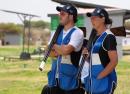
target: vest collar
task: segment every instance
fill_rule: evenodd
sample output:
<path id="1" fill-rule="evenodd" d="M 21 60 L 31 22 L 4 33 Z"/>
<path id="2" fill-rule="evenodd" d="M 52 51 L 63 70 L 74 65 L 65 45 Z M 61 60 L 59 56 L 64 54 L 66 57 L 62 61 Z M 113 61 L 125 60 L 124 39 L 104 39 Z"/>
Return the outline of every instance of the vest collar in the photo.
<path id="1" fill-rule="evenodd" d="M 104 31 L 96 41 L 92 47 L 92 51 L 90 52 L 94 53 L 98 53 L 101 46 L 104 40 L 107 35 L 106 31 L 105 33 Z"/>

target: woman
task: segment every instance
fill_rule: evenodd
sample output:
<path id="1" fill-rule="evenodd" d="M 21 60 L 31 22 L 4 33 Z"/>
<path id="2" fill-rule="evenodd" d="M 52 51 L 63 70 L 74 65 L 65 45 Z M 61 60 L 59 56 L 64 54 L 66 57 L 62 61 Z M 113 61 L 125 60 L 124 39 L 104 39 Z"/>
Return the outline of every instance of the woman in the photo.
<path id="1" fill-rule="evenodd" d="M 112 24 L 112 20 L 109 17 L 109 15 L 105 9 L 101 8 L 97 8 L 91 13 L 87 13 L 87 16 L 90 17 L 92 25 L 96 32 L 96 35 L 92 41 L 91 46 L 89 50 L 85 48 L 83 51 L 83 54 L 87 54 L 88 52 L 90 53 L 89 57 L 90 55 L 89 63 L 85 62 L 86 67 L 83 68 L 84 73 L 85 71 L 89 73 L 86 73 L 86 76 L 83 76 L 82 81 L 85 87 L 85 89 L 88 93 L 93 94 L 113 94 L 117 83 L 116 72 L 115 73 L 115 68 L 118 62 L 118 58 L 117 51 L 116 47 L 117 45 L 116 39 L 112 32 L 111 32 L 109 28 Z M 91 39 L 91 36 L 90 37 Z M 89 71 L 86 71 L 87 70 Z"/>

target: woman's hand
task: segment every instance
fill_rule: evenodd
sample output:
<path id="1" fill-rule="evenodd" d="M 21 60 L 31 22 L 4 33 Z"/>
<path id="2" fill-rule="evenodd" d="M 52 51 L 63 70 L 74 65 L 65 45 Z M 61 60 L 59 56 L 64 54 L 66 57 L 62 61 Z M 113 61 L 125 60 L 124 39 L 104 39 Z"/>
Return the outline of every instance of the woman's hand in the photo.
<path id="1" fill-rule="evenodd" d="M 88 59 L 89 55 L 88 49 L 87 48 L 83 48 L 82 53 L 83 56 L 84 54 L 86 61 Z"/>
<path id="2" fill-rule="evenodd" d="M 88 55 L 88 49 L 87 48 L 83 48 L 82 54 Z"/>
<path id="3" fill-rule="evenodd" d="M 118 58 L 117 51 L 108 51 L 108 55 L 110 59 L 110 62 L 109 63 L 102 72 L 98 75 L 97 79 L 101 79 L 107 76 L 108 75 L 114 70 L 118 63 Z"/>

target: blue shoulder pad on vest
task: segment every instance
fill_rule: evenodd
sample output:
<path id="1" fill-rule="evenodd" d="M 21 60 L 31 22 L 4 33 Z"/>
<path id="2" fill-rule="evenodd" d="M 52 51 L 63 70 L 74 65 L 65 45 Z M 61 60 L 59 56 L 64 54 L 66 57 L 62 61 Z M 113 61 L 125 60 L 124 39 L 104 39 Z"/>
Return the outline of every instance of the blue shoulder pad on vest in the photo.
<path id="1" fill-rule="evenodd" d="M 63 44 L 68 44 L 70 40 L 72 33 L 77 29 L 74 28 L 72 29 L 71 30 L 68 34 L 67 34 L 63 40 Z"/>
<path id="2" fill-rule="evenodd" d="M 92 49 L 92 53 L 98 53 L 100 48 L 101 47 L 104 40 L 107 35 L 107 34 L 108 33 L 104 32 L 101 37 L 98 38 L 94 45 Z"/>

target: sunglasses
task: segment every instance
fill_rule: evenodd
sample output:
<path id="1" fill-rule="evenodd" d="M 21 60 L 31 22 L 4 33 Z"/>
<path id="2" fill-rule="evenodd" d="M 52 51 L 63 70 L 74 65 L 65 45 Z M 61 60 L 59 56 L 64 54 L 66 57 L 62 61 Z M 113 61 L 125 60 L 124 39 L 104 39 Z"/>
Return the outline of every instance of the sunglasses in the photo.
<path id="1" fill-rule="evenodd" d="M 64 15 L 68 14 L 62 11 L 58 14 L 61 16 L 66 16 Z"/>
<path id="2" fill-rule="evenodd" d="M 92 16 L 91 19 L 103 18 L 102 16 Z"/>

